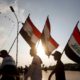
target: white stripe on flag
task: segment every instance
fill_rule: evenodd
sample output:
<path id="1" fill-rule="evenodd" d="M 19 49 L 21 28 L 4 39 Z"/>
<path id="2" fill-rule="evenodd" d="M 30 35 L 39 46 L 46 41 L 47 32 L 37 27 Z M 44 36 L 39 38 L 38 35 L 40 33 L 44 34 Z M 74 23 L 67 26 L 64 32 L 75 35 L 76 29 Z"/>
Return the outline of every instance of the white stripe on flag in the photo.
<path id="1" fill-rule="evenodd" d="M 76 55 L 80 57 L 80 46 L 76 40 L 75 40 L 74 36 L 71 36 L 71 37 L 68 43 L 70 47 L 74 52 Z"/>
<path id="2" fill-rule="evenodd" d="M 54 49 L 56 49 L 55 45 L 53 45 L 49 40 L 48 43 L 48 48 L 51 53 Z"/>
<path id="3" fill-rule="evenodd" d="M 28 36 L 32 37 L 33 31 L 32 27 L 31 26 L 28 22 L 29 21 L 27 21 L 24 26 L 23 28 L 25 32 L 26 31 L 28 35 Z"/>
<path id="4" fill-rule="evenodd" d="M 31 38 L 31 41 L 36 44 L 36 43 L 39 39 L 34 33 Z"/>

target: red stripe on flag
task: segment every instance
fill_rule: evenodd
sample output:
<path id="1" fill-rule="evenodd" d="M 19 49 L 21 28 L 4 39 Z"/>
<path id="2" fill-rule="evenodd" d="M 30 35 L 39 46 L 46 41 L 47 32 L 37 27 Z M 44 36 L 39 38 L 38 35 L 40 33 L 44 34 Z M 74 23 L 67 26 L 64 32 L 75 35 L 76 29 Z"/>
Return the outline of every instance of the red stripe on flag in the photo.
<path id="1" fill-rule="evenodd" d="M 33 32 L 39 39 L 41 35 L 41 34 L 39 30 L 36 28 L 28 16 L 27 22 L 28 20 L 28 22 L 31 26 L 33 30 Z"/>
<path id="2" fill-rule="evenodd" d="M 78 43 L 80 46 L 80 33 L 78 27 L 76 26 L 73 32 L 73 35 L 75 39 Z"/>
<path id="3" fill-rule="evenodd" d="M 51 36 L 49 40 L 50 40 L 50 41 L 53 45 L 53 47 L 54 45 L 56 49 L 59 45 L 58 43 L 57 45 L 57 43 Z"/>

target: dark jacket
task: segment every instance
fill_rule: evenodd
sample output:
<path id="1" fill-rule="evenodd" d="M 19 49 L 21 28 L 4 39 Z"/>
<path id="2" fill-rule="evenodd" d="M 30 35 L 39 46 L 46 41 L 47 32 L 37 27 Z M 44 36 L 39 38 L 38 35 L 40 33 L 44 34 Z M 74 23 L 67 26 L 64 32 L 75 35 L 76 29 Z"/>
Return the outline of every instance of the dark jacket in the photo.
<path id="1" fill-rule="evenodd" d="M 61 61 L 58 61 L 55 67 L 55 68 L 51 73 L 48 80 L 50 80 L 52 75 L 55 73 L 55 76 L 56 80 L 67 80 L 65 78 L 64 65 Z"/>
<path id="2" fill-rule="evenodd" d="M 65 80 L 65 75 L 64 68 L 64 64 L 60 61 L 58 61 L 56 65 L 55 72 L 56 80 Z"/>

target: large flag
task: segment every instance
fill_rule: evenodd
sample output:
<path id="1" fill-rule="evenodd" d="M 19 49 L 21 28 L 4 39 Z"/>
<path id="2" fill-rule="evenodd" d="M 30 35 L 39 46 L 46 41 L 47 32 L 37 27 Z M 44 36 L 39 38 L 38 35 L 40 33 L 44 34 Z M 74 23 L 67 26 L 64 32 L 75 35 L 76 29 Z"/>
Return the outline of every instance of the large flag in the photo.
<path id="1" fill-rule="evenodd" d="M 65 48 L 65 54 L 72 60 L 80 64 L 80 32 L 77 26 L 79 24 L 77 23 L 70 38 Z"/>
<path id="2" fill-rule="evenodd" d="M 43 31 L 42 32 L 41 38 L 42 44 L 44 47 L 45 53 L 49 56 L 52 52 L 52 51 L 58 47 L 58 45 L 56 41 L 51 37 L 50 32 L 50 25 L 49 18 L 47 17 L 44 27 Z"/>
<path id="3" fill-rule="evenodd" d="M 28 17 L 25 22 L 23 26 L 20 31 L 20 33 L 25 40 L 29 45 L 31 47 L 35 46 L 36 42 L 40 39 L 41 34 L 39 30 L 35 27 L 31 20 L 29 16 Z"/>

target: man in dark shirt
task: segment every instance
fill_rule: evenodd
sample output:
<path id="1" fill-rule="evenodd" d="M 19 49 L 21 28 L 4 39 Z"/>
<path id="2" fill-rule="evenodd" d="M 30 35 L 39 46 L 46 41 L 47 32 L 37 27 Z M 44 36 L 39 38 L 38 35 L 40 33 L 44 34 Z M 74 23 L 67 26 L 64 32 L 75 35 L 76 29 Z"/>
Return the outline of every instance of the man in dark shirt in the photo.
<path id="1" fill-rule="evenodd" d="M 61 61 L 60 58 L 61 60 L 61 53 L 58 51 L 57 51 L 53 54 L 51 54 L 55 57 L 54 58 L 57 62 L 57 63 L 54 70 L 53 70 L 49 76 L 48 80 L 52 80 L 51 79 L 52 76 L 55 72 L 56 80 L 65 80 L 65 74 L 64 69 L 64 65 Z"/>

